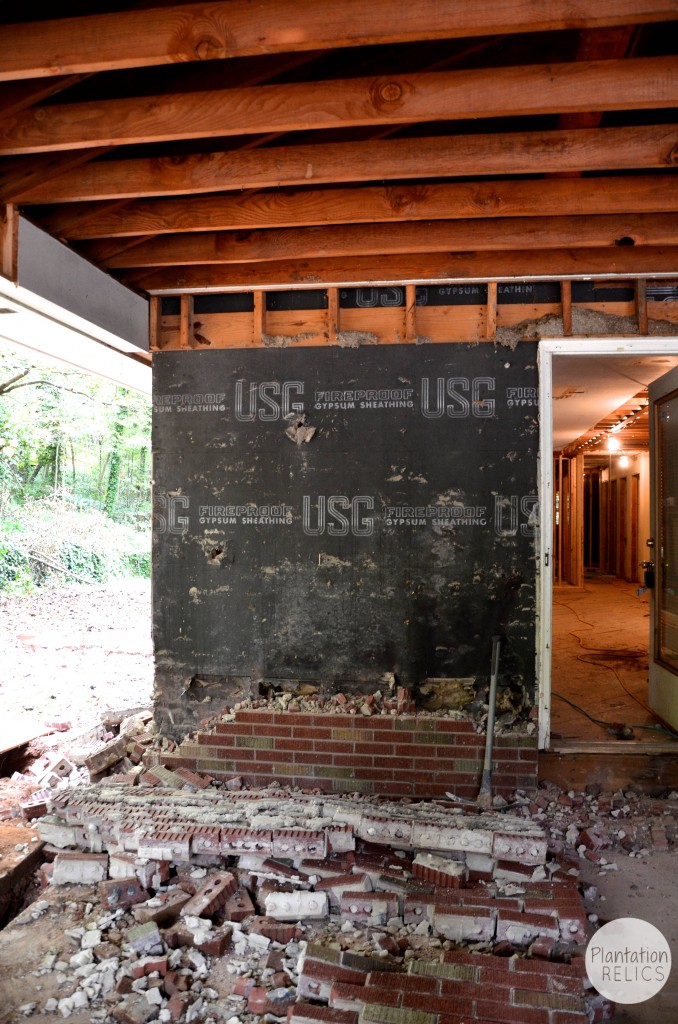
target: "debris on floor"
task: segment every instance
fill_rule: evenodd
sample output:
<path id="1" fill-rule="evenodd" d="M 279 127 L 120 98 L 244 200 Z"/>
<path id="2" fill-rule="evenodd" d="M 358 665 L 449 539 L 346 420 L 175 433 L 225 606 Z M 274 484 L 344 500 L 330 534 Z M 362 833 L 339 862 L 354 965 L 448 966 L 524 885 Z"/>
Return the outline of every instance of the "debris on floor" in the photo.
<path id="1" fill-rule="evenodd" d="M 106 778 L 93 785 L 53 790 L 48 813 L 36 819 L 47 860 L 41 870 L 43 892 L 4 933 L 57 921 L 58 905 L 70 904 L 75 923 L 34 971 L 39 982 L 14 1013 L 57 1019 L 87 1013 L 86 1020 L 124 1024 L 159 1021 L 239 1022 L 288 1020 L 289 1024 L 453 1024 L 471 1021 L 559 1024 L 562 1013 L 570 1024 L 609 1019 L 613 1007 L 587 987 L 582 955 L 588 926 L 575 878 L 548 857 L 546 832 L 522 813 L 462 814 L 440 803 L 382 801 L 271 788 L 266 791 L 232 790 L 199 778 L 183 779 L 178 771 L 149 784 Z"/>
<path id="2" fill-rule="evenodd" d="M 612 793 L 592 785 L 583 792 L 565 792 L 553 784 L 495 799 L 492 812 L 470 813 L 445 801 L 395 800 L 294 788 L 247 789 L 238 774 L 222 782 L 181 765 L 163 766 L 163 754 L 177 747 L 156 735 L 149 709 L 133 714 L 113 714 L 78 746 L 56 744 L 13 781 L 23 797 L 13 808 L 16 862 L 0 856 L 0 894 L 11 892 L 14 913 L 32 877 L 38 883 L 19 916 L 0 934 L 0 957 L 25 935 L 37 958 L 16 965 L 11 998 L 2 991 L 0 1022 L 11 1024 L 30 1016 L 50 1022 L 72 1017 L 73 1023 L 140 1024 L 150 1020 L 234 1024 L 435 1024 L 595 1024 L 612 1018 L 613 1006 L 589 987 L 582 954 L 598 916 L 587 918 L 579 878 L 582 863 L 592 863 L 603 876 L 616 868 L 615 856 L 643 857 L 678 844 L 678 792 L 659 800 L 631 789 Z M 366 706 L 371 714 L 410 713 L 411 693 L 397 691 Z M 353 698 L 338 694 L 320 707 L 343 714 Z M 281 695 L 286 710 L 307 697 Z"/>

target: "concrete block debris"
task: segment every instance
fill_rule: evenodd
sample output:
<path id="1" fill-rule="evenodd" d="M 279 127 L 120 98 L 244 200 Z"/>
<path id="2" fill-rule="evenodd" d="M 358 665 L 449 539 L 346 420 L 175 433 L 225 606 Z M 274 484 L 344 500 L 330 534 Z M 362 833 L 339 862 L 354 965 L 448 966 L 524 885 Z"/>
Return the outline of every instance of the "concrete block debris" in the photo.
<path id="1" fill-rule="evenodd" d="M 464 1021 L 492 1021 L 582 1024 L 607 1012 L 607 1006 L 593 1006 L 577 960 L 589 928 L 576 881 L 551 860 L 543 827 L 520 813 L 459 814 L 440 804 L 395 802 L 280 789 L 266 791 L 230 790 L 216 782 L 201 788 L 158 787 L 104 782 L 57 794 L 52 814 L 43 818 L 45 835 L 73 847 L 52 846 L 56 876 L 80 880 L 87 870 L 105 874 L 67 937 L 76 945 L 59 969 L 69 983 L 61 1013 L 82 1007 L 94 1020 L 222 1020 L 235 1024 L 262 1017 L 303 1024 L 458 1024 Z M 553 868 L 557 878 L 533 879 L 535 870 Z M 332 852 L 331 835 L 339 833 L 344 850 Z"/>

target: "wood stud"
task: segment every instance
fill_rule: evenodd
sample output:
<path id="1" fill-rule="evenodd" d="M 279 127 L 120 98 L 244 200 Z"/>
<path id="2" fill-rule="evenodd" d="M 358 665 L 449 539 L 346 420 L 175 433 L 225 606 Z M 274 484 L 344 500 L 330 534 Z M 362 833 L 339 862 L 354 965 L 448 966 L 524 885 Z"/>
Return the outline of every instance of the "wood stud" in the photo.
<path id="1" fill-rule="evenodd" d="M 339 332 L 339 297 L 337 288 L 327 288 L 327 335 L 329 344 L 333 345 L 337 343 L 337 336 Z"/>
<path id="2" fill-rule="evenodd" d="M 644 279 L 639 279 L 635 282 L 636 304 L 636 312 L 637 316 L 639 333 L 642 335 L 648 335 L 648 319 L 647 296 L 647 281 Z"/>
<path id="3" fill-rule="evenodd" d="M 12 204 L 7 204 L 0 208 L 0 274 L 16 283 L 18 274 L 17 258 L 18 254 L 18 229 L 19 217 L 16 207 Z"/>
<path id="4" fill-rule="evenodd" d="M 263 343 L 263 337 L 265 329 L 265 316 L 266 296 L 264 291 L 254 291 L 253 296 L 254 307 L 253 308 L 253 319 L 252 344 L 259 345 Z"/>
<path id="5" fill-rule="evenodd" d="M 487 299 L 486 322 L 486 337 L 490 340 L 494 340 L 496 336 L 498 284 L 495 280 L 487 283 Z"/>
<path id="6" fill-rule="evenodd" d="M 339 287 L 328 286 L 326 310 L 266 314 L 266 289 L 253 289 L 253 309 L 252 313 L 206 314 L 204 324 L 193 319 L 193 296 L 181 295 L 181 315 L 161 317 L 161 299 L 155 295 L 151 301 L 151 346 L 153 350 L 201 348 L 205 341 L 194 331 L 196 327 L 205 332 L 214 348 L 262 347 L 267 329 L 286 338 L 291 346 L 336 345 L 342 329 L 375 334 L 377 344 L 415 344 L 423 333 L 431 342 L 495 340 L 498 322 L 507 327 L 537 316 L 533 304 L 517 305 L 498 305 L 499 282 L 489 281 L 486 305 L 449 307 L 417 306 L 417 287 L 413 282 L 404 286 L 404 304 L 399 308 L 341 309 Z M 644 279 L 639 282 L 635 298 L 612 303 L 619 316 L 639 315 L 639 330 L 647 334 L 649 319 L 660 316 L 678 325 L 678 304 L 676 300 L 648 306 Z M 545 303 L 542 308 L 554 316 L 562 313 L 563 337 L 572 336 L 572 281 L 560 281 L 561 302 Z M 610 300 L 600 303 L 600 309 L 610 312 Z M 584 302 L 585 308 L 596 308 L 597 302 Z"/>
<path id="7" fill-rule="evenodd" d="M 415 343 L 417 339 L 416 314 L 416 287 L 413 283 L 406 285 L 405 314 L 405 339 L 407 343 Z"/>
<path id="8" fill-rule="evenodd" d="M 560 285 L 561 291 L 562 318 L 563 326 L 563 334 L 566 338 L 572 335 L 572 284 L 570 280 L 563 280 Z"/>

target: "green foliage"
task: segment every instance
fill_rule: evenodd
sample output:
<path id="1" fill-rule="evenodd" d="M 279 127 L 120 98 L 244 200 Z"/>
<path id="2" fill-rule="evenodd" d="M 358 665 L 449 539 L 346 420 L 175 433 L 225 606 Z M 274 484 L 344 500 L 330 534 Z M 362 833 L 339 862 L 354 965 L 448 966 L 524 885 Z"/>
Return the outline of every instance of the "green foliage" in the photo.
<path id="1" fill-rule="evenodd" d="M 115 577 L 150 574 L 149 531 L 112 521 L 103 513 L 94 509 L 82 509 L 60 496 L 28 501 L 15 511 L 16 518 L 10 523 L 0 524 L 0 589 L 16 589 L 28 584 L 32 587 L 73 583 L 100 583 Z"/>
<path id="2" fill-rule="evenodd" d="M 105 380 L 64 367 L 37 366 L 0 341 L 0 590 L 19 590 L 55 582 L 101 582 L 113 576 L 150 574 L 150 399 Z"/>

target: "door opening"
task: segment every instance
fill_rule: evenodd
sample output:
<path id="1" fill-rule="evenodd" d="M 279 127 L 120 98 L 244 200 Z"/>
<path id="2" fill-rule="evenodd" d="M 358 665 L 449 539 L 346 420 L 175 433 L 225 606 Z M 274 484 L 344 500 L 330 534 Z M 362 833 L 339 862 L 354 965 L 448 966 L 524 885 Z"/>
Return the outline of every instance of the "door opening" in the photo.
<path id="1" fill-rule="evenodd" d="M 618 743 L 620 738 L 653 744 L 670 739 L 649 710 L 648 673 L 651 592 L 643 589 L 644 573 L 641 563 L 650 557 L 644 542 L 651 537 L 647 385 L 678 363 L 678 339 L 572 339 L 540 343 L 540 496 L 542 509 L 537 666 L 540 713 L 540 745 L 544 748 L 591 742 Z"/>

